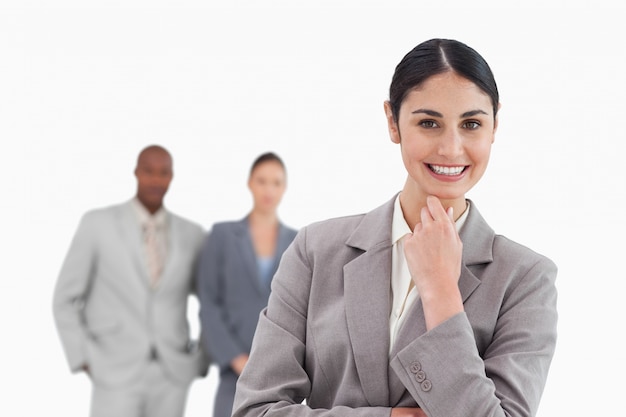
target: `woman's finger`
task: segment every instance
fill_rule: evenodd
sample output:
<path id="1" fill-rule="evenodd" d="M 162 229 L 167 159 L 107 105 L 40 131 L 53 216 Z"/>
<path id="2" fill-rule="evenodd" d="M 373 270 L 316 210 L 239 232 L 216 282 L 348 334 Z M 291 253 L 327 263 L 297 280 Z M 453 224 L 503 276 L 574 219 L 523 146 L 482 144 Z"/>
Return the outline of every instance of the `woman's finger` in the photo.
<path id="1" fill-rule="evenodd" d="M 428 207 L 422 207 L 420 214 L 422 226 L 423 225 L 431 222 L 435 220 L 432 216 Z"/>
<path id="2" fill-rule="evenodd" d="M 446 211 L 438 198 L 434 196 L 427 196 L 427 206 L 431 216 L 434 220 L 438 220 L 442 221 L 449 217 L 448 213 Z"/>

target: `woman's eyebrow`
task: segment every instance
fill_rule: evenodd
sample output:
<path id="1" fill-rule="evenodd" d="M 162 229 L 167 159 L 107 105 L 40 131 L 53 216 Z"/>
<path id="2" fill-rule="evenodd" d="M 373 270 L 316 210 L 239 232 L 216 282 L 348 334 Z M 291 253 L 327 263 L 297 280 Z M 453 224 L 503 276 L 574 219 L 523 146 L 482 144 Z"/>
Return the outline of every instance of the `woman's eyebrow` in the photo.
<path id="1" fill-rule="evenodd" d="M 412 111 L 412 113 L 413 114 L 423 113 L 434 117 L 438 117 L 442 118 L 443 116 L 442 114 L 436 111 L 427 109 L 419 109 Z"/>
<path id="2" fill-rule="evenodd" d="M 477 114 L 481 114 L 488 115 L 488 113 L 482 110 L 478 109 L 477 110 L 473 110 L 469 111 L 466 112 L 461 115 L 461 118 L 471 117 L 477 115 Z"/>
<path id="3" fill-rule="evenodd" d="M 411 112 L 412 114 L 416 114 L 423 113 L 433 117 L 436 117 L 443 118 L 443 114 L 439 112 L 433 110 L 427 109 L 418 109 Z M 488 115 L 488 113 L 482 110 L 478 109 L 474 110 L 471 110 L 463 113 L 460 117 L 463 118 L 475 116 L 475 115 L 480 114 Z"/>

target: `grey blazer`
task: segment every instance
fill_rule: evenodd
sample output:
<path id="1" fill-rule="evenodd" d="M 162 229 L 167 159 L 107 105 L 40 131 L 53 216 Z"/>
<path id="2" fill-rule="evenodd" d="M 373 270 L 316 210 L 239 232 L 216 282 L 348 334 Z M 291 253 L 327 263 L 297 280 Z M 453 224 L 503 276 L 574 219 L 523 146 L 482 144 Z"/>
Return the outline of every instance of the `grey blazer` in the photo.
<path id="1" fill-rule="evenodd" d="M 223 368 L 229 367 L 230 362 L 238 355 L 249 353 L 260 311 L 266 306 L 270 291 L 270 285 L 264 286 L 260 283 L 256 258 L 246 217 L 240 221 L 216 223 L 206 238 L 202 249 L 197 278 L 197 285 L 200 302 L 200 314 L 203 338 L 203 344 L 214 362 Z M 272 276 L 276 270 L 283 253 L 295 237 L 296 231 L 280 223 Z"/>
<path id="2" fill-rule="evenodd" d="M 190 339 L 187 317 L 187 301 L 193 289 L 193 276 L 196 260 L 204 235 L 200 226 L 168 212 L 169 238 L 168 255 L 158 290 L 151 290 L 142 250 L 142 230 L 131 203 L 127 203 L 90 211 L 83 216 L 61 269 L 54 292 L 53 303 L 54 317 L 70 368 L 76 372 L 88 364 L 93 381 L 106 386 L 122 386 L 131 382 L 149 362 L 152 348 L 156 348 L 160 360 L 175 381 L 186 385 L 194 378 L 206 373 L 207 365 L 200 349 Z"/>
<path id="3" fill-rule="evenodd" d="M 409 311 L 390 355 L 389 342 L 391 243 L 393 200 L 366 214 L 320 222 L 302 229 L 283 258 L 273 282 L 269 304 L 260 317 L 250 360 L 238 382 L 233 416 L 311 416 L 322 417 L 339 416 L 388 417 L 392 406 L 421 407 L 429 417 L 533 416 L 536 412 L 546 379 L 556 343 L 556 266 L 548 259 L 493 232 L 473 204 L 460 234 L 464 245 L 462 272 L 458 282 L 466 310 L 427 332 L 421 302 L 417 301 Z"/>

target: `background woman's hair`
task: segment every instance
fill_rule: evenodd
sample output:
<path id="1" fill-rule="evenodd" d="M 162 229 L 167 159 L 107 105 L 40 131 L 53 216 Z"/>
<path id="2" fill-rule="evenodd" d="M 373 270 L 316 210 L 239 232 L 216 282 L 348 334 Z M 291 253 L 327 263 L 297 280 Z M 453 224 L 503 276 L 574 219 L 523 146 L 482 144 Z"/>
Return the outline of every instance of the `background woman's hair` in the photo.
<path id="1" fill-rule="evenodd" d="M 286 168 L 284 163 L 280 157 L 276 154 L 272 152 L 267 152 L 258 156 L 254 161 L 250 169 L 249 175 L 251 176 L 255 169 L 261 164 L 267 162 L 273 161 L 279 163 L 286 173 Z"/>
<path id="2" fill-rule="evenodd" d="M 470 47 L 459 41 L 446 39 L 431 39 L 418 45 L 408 53 L 404 57 L 396 67 L 390 87 L 389 98 L 394 119 L 397 123 L 401 105 L 407 94 L 432 76 L 450 71 L 454 72 L 471 81 L 475 84 L 490 97 L 493 107 L 494 119 L 498 110 L 499 96 L 494 76 L 488 64 L 480 54 Z"/>

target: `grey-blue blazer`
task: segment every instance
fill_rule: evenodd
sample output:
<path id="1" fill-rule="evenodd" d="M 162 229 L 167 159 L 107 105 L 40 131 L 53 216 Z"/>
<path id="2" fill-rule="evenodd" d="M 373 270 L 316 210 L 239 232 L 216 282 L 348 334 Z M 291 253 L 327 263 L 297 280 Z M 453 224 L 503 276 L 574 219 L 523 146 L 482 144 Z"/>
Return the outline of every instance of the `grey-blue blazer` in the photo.
<path id="1" fill-rule="evenodd" d="M 202 249 L 197 277 L 197 285 L 200 302 L 200 316 L 203 343 L 213 362 L 223 368 L 230 366 L 230 362 L 238 355 L 249 353 L 260 311 L 266 306 L 270 291 L 270 285 L 262 285 L 259 278 L 256 258 L 247 218 L 237 221 L 216 223 L 207 236 Z M 282 255 L 298 232 L 280 223 L 272 275 L 276 270 Z"/>
<path id="2" fill-rule="evenodd" d="M 160 361 L 174 381 L 187 386 L 194 378 L 206 374 L 208 365 L 198 344 L 191 340 L 187 315 L 188 298 L 193 294 L 194 272 L 204 233 L 199 225 L 169 212 L 166 217 L 169 230 L 168 255 L 158 289 L 150 289 L 148 270 L 142 250 L 142 228 L 130 202 L 90 211 L 84 215 L 72 241 L 58 277 L 53 298 L 53 312 L 59 335 L 71 370 L 77 372 L 88 364 L 93 381 L 102 386 L 122 387 L 135 382 L 149 363 L 152 349 L 156 349 Z"/>
<path id="3" fill-rule="evenodd" d="M 366 214 L 325 221 L 304 227 L 284 255 L 274 280 L 268 306 L 260 316 L 249 362 L 238 381 L 233 410 L 233 417 L 271 416 L 316 417 L 389 417 L 390 407 L 421 407 L 429 417 L 530 417 L 537 410 L 555 348 L 557 316 L 556 266 L 547 258 L 494 233 L 472 202 L 468 217 L 460 232 L 463 243 L 463 257 L 459 286 L 465 310 L 427 332 L 420 300 L 411 307 L 390 352 L 389 322 L 391 303 L 391 229 L 395 197 L 384 205 Z"/>

